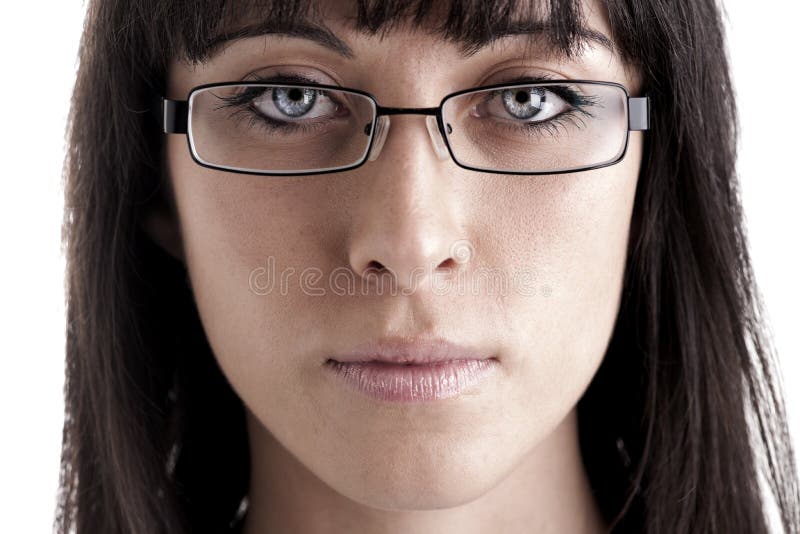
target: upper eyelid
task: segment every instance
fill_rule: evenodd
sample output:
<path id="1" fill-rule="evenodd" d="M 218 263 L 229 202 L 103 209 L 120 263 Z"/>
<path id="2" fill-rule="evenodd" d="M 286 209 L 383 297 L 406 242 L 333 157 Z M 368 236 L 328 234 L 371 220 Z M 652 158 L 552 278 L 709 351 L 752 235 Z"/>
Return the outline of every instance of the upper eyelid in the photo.
<path id="1" fill-rule="evenodd" d="M 546 86 L 546 91 L 551 92 L 571 106 L 579 110 L 584 111 L 583 108 L 596 105 L 597 103 L 593 95 L 589 95 L 576 92 L 572 89 L 566 89 L 563 91 L 557 91 L 558 87 L 563 87 L 556 84 Z M 499 88 L 492 93 L 499 93 L 503 91 L 503 89 Z M 566 85 L 569 85 L 568 80 L 564 80 Z M 509 85 L 516 83 L 512 81 Z M 535 83 L 531 83 L 533 86 Z M 527 83 L 523 81 L 522 83 Z"/>
<path id="2" fill-rule="evenodd" d="M 242 96 L 248 92 L 246 91 L 240 94 L 227 97 L 219 97 L 224 103 L 216 107 L 217 110 L 228 108 L 239 108 L 240 111 L 246 111 L 271 125 L 275 126 L 279 123 L 284 126 L 295 125 L 302 122 L 302 116 L 296 120 L 290 117 L 283 119 L 277 119 L 268 116 L 260 111 L 253 108 L 253 103 L 255 99 L 260 97 L 271 88 L 267 87 L 258 94 L 251 96 Z M 337 105 L 342 105 L 338 100 L 327 95 L 323 95 Z M 257 89 L 259 86 L 254 86 L 247 89 Z"/>
<path id="3" fill-rule="evenodd" d="M 479 90 L 483 87 L 499 86 L 498 90 L 504 85 L 516 85 L 535 84 L 545 82 L 552 92 L 564 100 L 576 110 L 589 116 L 593 116 L 592 112 L 588 112 L 585 108 L 596 105 L 595 95 L 585 95 L 568 89 L 567 98 L 553 89 L 560 87 L 557 82 L 563 81 L 565 85 L 580 85 L 580 81 L 591 83 L 608 83 L 585 80 L 576 80 L 558 78 L 548 73 L 531 76 L 519 76 L 503 82 L 486 85 L 482 85 L 448 94 L 444 96 L 437 107 L 441 106 L 446 100 L 460 93 L 475 90 Z M 290 73 L 280 73 L 273 76 L 239 82 L 229 82 L 232 84 L 236 83 L 247 84 L 272 84 L 279 85 L 283 83 L 304 86 L 321 86 L 325 88 L 340 89 L 346 91 L 350 91 L 370 97 L 378 107 L 381 107 L 380 103 L 374 95 L 357 89 L 318 82 L 300 74 Z"/>
<path id="4" fill-rule="evenodd" d="M 295 83 L 306 83 L 324 85 L 339 85 L 336 83 L 328 83 L 305 75 L 298 72 L 286 71 L 263 76 L 252 73 L 247 76 L 253 76 L 253 78 L 241 80 L 245 83 L 272 83 L 276 80 Z"/>
<path id="5" fill-rule="evenodd" d="M 296 84 L 300 85 L 319 86 L 366 94 L 377 100 L 373 95 L 361 90 L 341 85 L 323 82 L 298 74 L 290 73 L 246 79 L 239 82 L 230 82 L 231 84 L 240 83 L 243 85 L 254 84 L 263 84 L 280 85 L 284 83 L 288 85 Z M 526 76 L 519 76 L 500 82 L 485 84 L 480 84 L 473 87 L 464 88 L 454 92 L 448 93 L 445 97 L 464 91 L 468 91 L 472 89 L 478 90 L 484 87 L 489 87 L 503 85 L 522 85 L 527 84 L 534 85 L 541 82 L 545 82 L 562 81 L 566 84 L 574 83 L 573 80 L 557 78 L 551 75 L 545 74 L 544 75 Z M 557 87 L 557 85 L 551 85 L 551 87 Z"/>

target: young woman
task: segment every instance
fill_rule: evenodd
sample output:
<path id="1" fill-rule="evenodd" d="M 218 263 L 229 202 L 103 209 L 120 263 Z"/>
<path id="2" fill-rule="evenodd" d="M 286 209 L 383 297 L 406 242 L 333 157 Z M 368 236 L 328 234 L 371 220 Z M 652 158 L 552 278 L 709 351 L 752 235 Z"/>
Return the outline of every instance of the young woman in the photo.
<path id="1" fill-rule="evenodd" d="M 768 494 L 785 532 L 800 532 L 798 486 L 772 350 L 764 333 L 745 238 L 735 172 L 736 121 L 720 16 L 713 0 L 290 2 L 90 1 L 70 127 L 64 232 L 68 253 L 67 411 L 64 430 L 59 528 L 62 533 L 246 532 L 634 533 L 766 533 Z"/>

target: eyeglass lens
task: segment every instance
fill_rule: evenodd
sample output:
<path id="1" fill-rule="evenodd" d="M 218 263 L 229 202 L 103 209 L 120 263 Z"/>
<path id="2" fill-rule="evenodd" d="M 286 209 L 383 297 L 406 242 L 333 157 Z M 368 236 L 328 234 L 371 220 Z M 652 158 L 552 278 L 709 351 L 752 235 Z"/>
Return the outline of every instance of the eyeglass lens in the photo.
<path id="1" fill-rule="evenodd" d="M 375 102 L 365 95 L 344 90 L 264 84 L 211 86 L 193 92 L 189 101 L 189 140 L 196 158 L 203 163 L 227 169 L 256 172 L 292 173 L 335 170 L 357 165 L 367 158 L 376 116 Z M 554 172 L 596 166 L 615 161 L 624 152 L 628 131 L 626 94 L 620 87 L 600 84 L 565 84 L 518 85 L 468 92 L 448 98 L 441 106 L 445 135 L 457 162 L 464 166 L 486 170 L 516 172 Z"/>

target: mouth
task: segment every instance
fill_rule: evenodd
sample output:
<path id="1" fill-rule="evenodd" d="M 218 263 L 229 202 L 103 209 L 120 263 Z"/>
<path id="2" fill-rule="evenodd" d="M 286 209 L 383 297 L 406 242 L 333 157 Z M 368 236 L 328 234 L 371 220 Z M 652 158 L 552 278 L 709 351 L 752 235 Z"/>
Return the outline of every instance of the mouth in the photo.
<path id="1" fill-rule="evenodd" d="M 385 338 L 381 340 L 374 340 L 358 346 L 346 353 L 334 355 L 326 360 L 325 365 L 342 385 L 378 400 L 399 403 L 436 401 L 456 397 L 490 376 L 499 364 L 498 358 L 494 355 L 472 347 L 456 344 L 440 339 Z"/>

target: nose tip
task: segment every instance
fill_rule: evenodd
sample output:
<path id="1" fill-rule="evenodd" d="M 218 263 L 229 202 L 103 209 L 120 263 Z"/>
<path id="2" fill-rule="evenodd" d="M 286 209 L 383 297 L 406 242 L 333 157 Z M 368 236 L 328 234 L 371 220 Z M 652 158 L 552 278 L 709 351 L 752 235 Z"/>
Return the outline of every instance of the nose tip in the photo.
<path id="1" fill-rule="evenodd" d="M 458 204 L 441 189 L 414 188 L 408 185 L 415 180 L 410 178 L 403 187 L 402 181 L 394 182 L 393 194 L 386 195 L 386 188 L 377 188 L 384 193 L 381 199 L 368 193 L 363 198 L 362 211 L 357 215 L 348 239 L 348 252 L 350 268 L 361 280 L 363 287 L 377 286 L 385 289 L 387 282 L 391 284 L 390 288 L 403 291 L 404 295 L 417 289 L 450 280 L 465 268 L 473 255 L 471 245 L 468 254 L 464 253 L 466 240 L 460 222 Z"/>
<path id="2" fill-rule="evenodd" d="M 465 262 L 452 253 L 452 244 L 445 241 L 447 233 L 437 232 L 422 233 L 409 228 L 396 230 L 392 236 L 374 227 L 369 234 L 360 236 L 356 244 L 352 247 L 350 257 L 350 266 L 355 273 L 368 283 L 373 282 L 383 276 L 389 276 L 392 287 L 402 291 L 415 290 L 429 282 L 429 278 L 440 273 L 451 273 Z"/>

